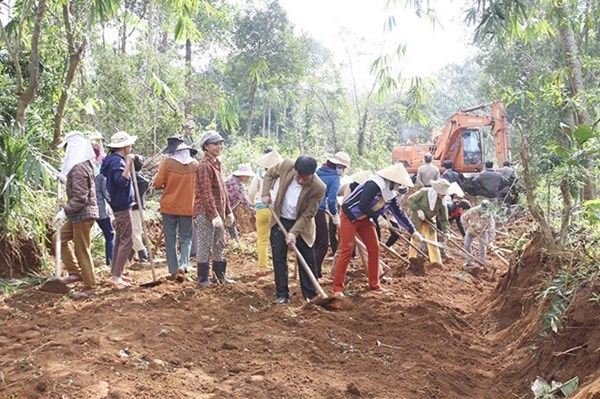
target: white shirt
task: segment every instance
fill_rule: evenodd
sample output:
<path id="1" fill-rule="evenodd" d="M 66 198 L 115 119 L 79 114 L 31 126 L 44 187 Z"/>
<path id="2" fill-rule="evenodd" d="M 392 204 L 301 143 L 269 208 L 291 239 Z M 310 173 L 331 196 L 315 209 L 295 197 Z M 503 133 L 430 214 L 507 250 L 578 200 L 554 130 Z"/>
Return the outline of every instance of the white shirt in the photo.
<path id="1" fill-rule="evenodd" d="M 299 196 L 303 186 L 297 183 L 295 177 L 291 182 L 284 196 L 281 206 L 281 217 L 291 220 L 296 220 L 297 216 L 297 205 Z"/>

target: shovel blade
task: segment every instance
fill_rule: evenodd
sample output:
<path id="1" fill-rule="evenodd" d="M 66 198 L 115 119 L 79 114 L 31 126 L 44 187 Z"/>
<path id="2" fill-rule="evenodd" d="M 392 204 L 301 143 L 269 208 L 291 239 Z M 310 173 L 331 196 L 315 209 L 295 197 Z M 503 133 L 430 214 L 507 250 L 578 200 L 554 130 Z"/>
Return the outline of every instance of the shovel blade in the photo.
<path id="1" fill-rule="evenodd" d="M 143 283 L 139 285 L 140 287 L 149 288 L 157 286 L 163 283 L 162 282 L 161 280 L 154 280 L 156 281 L 146 282 L 148 283 Z"/>
<path id="2" fill-rule="evenodd" d="M 51 279 L 53 280 L 48 280 L 41 285 L 39 289 L 42 291 L 51 293 L 60 294 L 67 294 L 70 292 L 70 288 L 62 281 L 58 279 Z"/>

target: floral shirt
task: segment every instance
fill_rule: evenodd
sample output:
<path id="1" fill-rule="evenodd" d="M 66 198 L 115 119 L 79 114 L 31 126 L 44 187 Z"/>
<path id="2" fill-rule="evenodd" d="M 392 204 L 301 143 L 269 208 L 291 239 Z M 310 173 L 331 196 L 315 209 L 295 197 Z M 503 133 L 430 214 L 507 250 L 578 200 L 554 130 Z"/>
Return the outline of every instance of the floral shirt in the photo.
<path id="1" fill-rule="evenodd" d="M 225 184 L 227 193 L 231 208 L 234 209 L 241 203 L 245 205 L 248 209 L 253 210 L 253 207 L 246 195 L 243 185 L 238 176 L 231 175 L 226 179 Z"/>
<path id="2" fill-rule="evenodd" d="M 463 213 L 461 217 L 461 220 L 467 232 L 472 236 L 479 237 L 486 235 L 490 238 L 490 241 L 495 241 L 495 222 L 493 212 L 484 210 L 481 206 L 476 206 Z"/>

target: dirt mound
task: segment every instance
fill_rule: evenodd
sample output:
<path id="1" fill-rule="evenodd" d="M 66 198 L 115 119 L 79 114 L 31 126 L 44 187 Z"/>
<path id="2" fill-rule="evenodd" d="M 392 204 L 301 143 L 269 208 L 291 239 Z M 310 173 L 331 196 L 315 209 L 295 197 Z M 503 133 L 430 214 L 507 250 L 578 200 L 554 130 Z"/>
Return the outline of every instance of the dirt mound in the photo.
<path id="1" fill-rule="evenodd" d="M 35 274 L 40 271 L 41 261 L 41 250 L 37 244 L 32 240 L 24 237 L 17 237 L 12 243 L 8 238 L 0 238 L 0 278 L 16 278 L 30 274 Z"/>
<path id="2" fill-rule="evenodd" d="M 248 234 L 256 230 L 255 224 L 256 225 L 255 213 L 244 205 L 240 203 L 233 211 L 234 215 L 236 219 L 236 224 L 239 234 Z"/>
<path id="3" fill-rule="evenodd" d="M 598 304 L 590 301 L 591 294 L 600 288 L 591 286 L 580 290 L 572 301 L 563 319 L 564 329 L 557 334 L 551 334 L 550 339 L 546 342 L 541 338 L 543 313 L 550 303 L 538 297 L 558 266 L 544 254 L 540 234 L 534 233 L 516 261 L 514 261 L 504 277 L 490 295 L 489 302 L 481 307 L 481 314 L 476 318 L 476 322 L 481 323 L 488 336 L 495 344 L 503 365 L 503 371 L 499 372 L 499 379 L 507 384 L 516 384 L 523 389 L 518 393 L 524 395 L 528 393 L 528 386 L 538 375 L 548 381 L 554 380 L 564 382 L 576 376 L 580 377 L 580 386 L 594 383 L 600 375 L 593 375 L 600 367 L 600 319 L 589 315 L 598 314 Z"/>
<path id="4" fill-rule="evenodd" d="M 469 320 L 474 304 L 495 286 L 492 282 L 462 273 L 457 265 L 448 265 L 443 269 L 428 268 L 424 277 L 408 273 L 403 277 L 405 266 L 390 258 L 384 259 L 394 269 L 384 286 L 388 291 L 378 295 L 365 291 L 366 279 L 359 264 L 351 264 L 348 296 L 342 310 L 333 312 L 302 300 L 297 280 L 290 276 L 291 306 L 274 305 L 275 292 L 272 274 L 263 278 L 255 278 L 255 257 L 240 248 L 227 254 L 230 275 L 238 280 L 238 284 L 198 289 L 193 281 L 181 283 L 168 282 L 151 289 L 135 287 L 127 291 L 114 291 L 102 286 L 98 298 L 85 302 L 69 300 L 33 289 L 0 303 L 0 397 L 139 398 L 274 398 L 484 398 L 497 399 L 506 397 L 496 389 L 494 355 L 487 340 Z M 136 282 L 150 281 L 148 268 L 129 272 Z M 164 261 L 157 259 L 158 275 L 167 273 Z M 109 273 L 105 272 L 98 279 L 106 282 Z"/>

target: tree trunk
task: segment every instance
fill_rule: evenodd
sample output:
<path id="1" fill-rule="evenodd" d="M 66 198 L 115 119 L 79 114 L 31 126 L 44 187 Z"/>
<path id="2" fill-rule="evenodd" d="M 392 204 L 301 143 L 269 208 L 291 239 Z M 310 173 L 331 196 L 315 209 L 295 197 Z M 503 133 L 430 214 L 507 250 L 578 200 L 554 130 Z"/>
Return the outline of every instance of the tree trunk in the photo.
<path id="1" fill-rule="evenodd" d="M 368 111 L 366 107 L 365 108 L 364 113 L 360 121 L 358 129 L 358 141 L 357 139 L 358 154 L 362 156 L 364 151 L 365 141 L 366 128 L 368 115 Z"/>
<path id="2" fill-rule="evenodd" d="M 333 146 L 334 152 L 337 152 L 339 150 L 338 146 L 336 130 L 336 124 L 335 120 L 333 116 L 329 110 L 321 96 L 314 90 L 313 91 L 313 92 L 316 96 L 320 102 L 323 108 L 330 123 L 331 127 L 331 143 Z"/>
<path id="3" fill-rule="evenodd" d="M 192 51 L 192 44 L 191 40 L 187 37 L 185 44 L 185 84 L 187 93 L 185 102 L 184 103 L 184 113 L 187 119 L 191 116 L 192 111 L 191 90 L 192 92 L 191 77 L 191 73 Z"/>
<path id="4" fill-rule="evenodd" d="M 568 176 L 565 176 L 562 181 L 560 185 L 561 194 L 563 199 L 563 205 L 561 225 L 560 238 L 560 244 L 564 246 L 566 243 L 570 225 L 571 224 L 572 204 L 572 198 L 570 190 L 570 180 Z"/>
<path id="5" fill-rule="evenodd" d="M 52 146 L 55 147 L 60 143 L 62 134 L 62 123 L 65 109 L 68 101 L 69 91 L 70 88 L 74 79 L 76 70 L 87 44 L 87 39 L 84 37 L 82 42 L 77 50 L 75 52 L 73 31 L 70 18 L 70 5 L 68 1 L 63 4 L 63 17 L 65 25 L 67 45 L 68 43 L 69 62 L 65 79 L 55 115 L 54 122 L 54 132 Z"/>
<path id="6" fill-rule="evenodd" d="M 271 101 L 269 101 L 268 106 L 268 115 L 267 122 L 268 120 L 267 127 L 267 134 L 269 137 L 271 132 L 271 128 L 272 116 L 271 118 L 272 112 L 272 105 Z"/>
<path id="7" fill-rule="evenodd" d="M 28 69 L 29 71 L 29 82 L 27 88 L 21 93 L 19 93 L 17 101 L 16 118 L 17 125 L 20 129 L 24 129 L 25 115 L 28 107 L 35 96 L 39 87 L 39 83 L 40 73 L 39 69 L 40 65 L 39 50 L 39 42 L 41 34 L 42 21 L 45 11 L 46 0 L 39 0 L 36 12 L 34 26 L 31 37 L 30 61 Z"/>
<path id="8" fill-rule="evenodd" d="M 126 17 L 123 17 L 123 22 L 121 35 L 120 52 L 121 56 L 126 54 L 126 50 L 127 36 L 128 38 L 127 31 L 127 26 Z"/>
<path id="9" fill-rule="evenodd" d="M 76 71 L 84 50 L 87 44 L 85 37 L 83 41 L 76 52 L 70 56 L 69 63 L 61 95 L 58 104 L 54 120 L 54 133 L 52 145 L 54 148 L 61 142 L 62 130 L 62 123 L 65 109 L 68 101 L 69 91 L 75 76 Z"/>
<path id="10" fill-rule="evenodd" d="M 570 71 L 570 89 L 572 98 L 577 100 L 573 103 L 581 105 L 576 105 L 574 112 L 575 124 L 578 125 L 582 124 L 590 126 L 590 118 L 587 110 L 585 88 L 581 65 L 578 55 L 578 48 L 574 32 L 569 19 L 570 11 L 568 8 L 568 2 L 564 1 L 560 5 L 555 8 L 560 18 L 559 25 L 561 41 L 566 64 Z M 593 200 L 596 196 L 596 189 L 594 180 L 589 176 L 584 179 L 584 186 L 582 195 L 584 200 Z"/>
<path id="11" fill-rule="evenodd" d="M 551 228 L 544 217 L 543 212 L 535 200 L 534 195 L 535 186 L 533 182 L 533 178 L 529 166 L 529 152 L 528 145 L 523 133 L 521 131 L 522 138 L 520 152 L 523 169 L 523 178 L 526 190 L 526 195 L 528 208 L 532 216 L 539 226 L 542 234 L 542 238 L 544 242 L 544 246 L 552 253 L 556 253 L 559 251 Z"/>
<path id="12" fill-rule="evenodd" d="M 252 83 L 250 90 L 249 97 L 250 103 L 247 117 L 246 126 L 246 138 L 250 138 L 251 137 L 252 125 L 252 121 L 254 109 L 255 96 L 258 84 L 257 80 L 253 80 Z"/>

